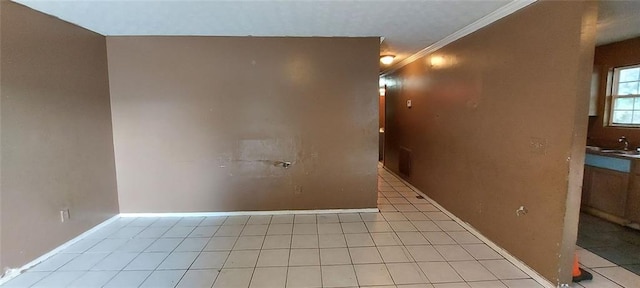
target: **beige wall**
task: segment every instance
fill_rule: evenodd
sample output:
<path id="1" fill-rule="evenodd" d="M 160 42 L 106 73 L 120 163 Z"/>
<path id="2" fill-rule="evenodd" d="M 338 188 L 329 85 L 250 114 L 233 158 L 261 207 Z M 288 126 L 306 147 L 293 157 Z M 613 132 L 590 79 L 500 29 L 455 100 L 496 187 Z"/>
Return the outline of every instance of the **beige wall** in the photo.
<path id="1" fill-rule="evenodd" d="M 515 13 L 406 66 L 389 77 L 397 83 L 386 91 L 386 119 L 385 166 L 398 173 L 400 147 L 411 150 L 412 170 L 410 176 L 405 176 L 412 184 L 554 283 L 570 283 L 570 263 L 574 253 L 587 124 L 588 92 L 594 43 L 596 10 L 594 3 L 542 1 Z M 516 211 L 521 206 L 527 207 L 527 215 L 517 216 Z M 410 109 L 405 106 L 409 98 L 414 106 Z M 442 63 L 430 59 L 444 56 Z"/>
<path id="2" fill-rule="evenodd" d="M 107 37 L 114 137 L 120 208 L 122 212 L 186 212 L 350 208 L 376 207 L 377 111 L 378 92 L 377 86 L 379 38 L 278 38 L 232 37 Z M 292 165 L 286 169 L 277 165 L 277 161 L 292 161 Z"/>
<path id="3" fill-rule="evenodd" d="M 105 37 L 7 1 L 0 3 L 1 25 L 0 68 L 1 116 L 1 237 L 1 268 L 15 268 L 21 266 L 118 213 L 111 125 Z M 72 219 L 61 224 L 59 211 L 66 208 L 70 209 Z"/>

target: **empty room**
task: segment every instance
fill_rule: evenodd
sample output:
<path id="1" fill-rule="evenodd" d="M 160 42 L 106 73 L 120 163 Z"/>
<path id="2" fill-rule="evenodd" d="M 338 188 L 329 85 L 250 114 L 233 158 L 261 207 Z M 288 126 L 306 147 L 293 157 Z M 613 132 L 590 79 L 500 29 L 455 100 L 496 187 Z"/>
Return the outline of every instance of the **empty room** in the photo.
<path id="1" fill-rule="evenodd" d="M 634 97 L 640 98 L 640 2 L 499 0 L 487 1 L 130 1 L 0 0 L 0 287 L 378 287 L 415 288 L 640 287 L 640 185 L 636 182 L 640 121 L 635 121 Z"/>

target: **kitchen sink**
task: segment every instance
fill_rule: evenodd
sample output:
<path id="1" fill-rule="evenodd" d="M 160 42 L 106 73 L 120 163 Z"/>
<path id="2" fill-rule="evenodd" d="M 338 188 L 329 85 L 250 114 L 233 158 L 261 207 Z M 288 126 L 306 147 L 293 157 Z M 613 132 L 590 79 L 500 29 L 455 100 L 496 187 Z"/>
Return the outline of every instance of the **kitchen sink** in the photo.
<path id="1" fill-rule="evenodd" d="M 630 155 L 640 155 L 640 152 L 631 150 L 612 149 L 603 149 L 598 152 L 605 153 L 621 154 Z"/>

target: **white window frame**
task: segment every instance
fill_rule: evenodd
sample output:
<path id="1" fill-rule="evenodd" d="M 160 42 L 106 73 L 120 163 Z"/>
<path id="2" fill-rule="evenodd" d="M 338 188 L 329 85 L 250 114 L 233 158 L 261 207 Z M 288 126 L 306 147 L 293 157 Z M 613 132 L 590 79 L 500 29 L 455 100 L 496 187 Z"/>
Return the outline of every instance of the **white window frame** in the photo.
<path id="1" fill-rule="evenodd" d="M 621 98 L 634 98 L 632 99 L 640 98 L 640 94 L 618 95 L 619 77 L 620 71 L 623 70 L 636 68 L 640 68 L 640 63 L 635 65 L 623 66 L 614 68 L 612 81 L 610 86 L 611 88 L 611 98 L 609 113 L 609 126 L 620 127 L 625 127 L 640 128 L 640 124 L 626 123 L 613 123 L 613 116 L 615 109 L 615 100 Z M 636 111 L 640 112 L 640 107 L 633 107 L 632 113 Z"/>

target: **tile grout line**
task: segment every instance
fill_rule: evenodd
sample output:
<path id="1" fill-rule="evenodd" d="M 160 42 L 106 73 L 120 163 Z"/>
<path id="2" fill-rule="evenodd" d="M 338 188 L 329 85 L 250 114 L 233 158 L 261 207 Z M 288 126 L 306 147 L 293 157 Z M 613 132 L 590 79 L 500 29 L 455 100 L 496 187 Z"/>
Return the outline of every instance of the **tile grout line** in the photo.
<path id="1" fill-rule="evenodd" d="M 345 250 L 346 250 L 349 257 L 349 262 L 353 270 L 356 282 L 358 285 L 359 286 L 363 285 L 360 282 L 355 265 L 356 265 L 353 260 L 346 237 L 344 231 L 340 222 L 338 222 L 340 226 L 341 232 L 341 234 L 345 242 Z"/>
<path id="2" fill-rule="evenodd" d="M 483 235 L 470 225 L 463 221 L 440 205 L 418 189 L 405 180 L 400 178 L 393 172 L 383 165 L 383 169 L 412 189 L 423 197 L 460 225 L 464 227 L 468 231 L 473 234 L 505 258 L 506 260 L 520 269 L 534 280 L 544 287 L 551 288 L 557 287 L 547 280 L 538 273 L 523 262 L 518 259 Z"/>
<path id="3" fill-rule="evenodd" d="M 137 287 L 141 287 L 151 276 L 164 261 L 170 256 L 171 252 L 169 252 L 166 257 L 163 258 L 153 270 L 149 270 L 151 271 L 144 280 L 143 279 Z M 174 227 L 176 227 L 181 220 L 179 220 L 173 225 L 155 241 L 150 244 L 147 248 L 137 255 L 139 256 L 144 253 L 144 251 L 150 247 L 159 240 L 167 233 Z M 158 221 L 158 219 L 154 220 L 156 221 L 152 221 L 148 226 L 144 227 L 147 228 L 151 226 L 151 224 Z M 176 249 L 179 244 L 177 244 L 172 251 Z M 136 234 L 136 235 L 140 234 L 143 230 Z M 135 238 L 135 236 L 134 236 L 129 239 L 131 239 Z M 108 282 L 104 285 L 106 285 L 110 282 Z M 185 240 L 183 238 L 183 240 L 181 242 Z M 122 268 L 124 269 L 126 266 Z M 134 219 L 132 222 L 135 221 Z"/>
<path id="4" fill-rule="evenodd" d="M 408 258 L 409 260 L 413 260 L 412 263 L 416 265 L 418 268 L 419 275 L 427 280 L 427 283 L 432 283 L 431 281 L 426 274 L 418 264 L 414 257 L 410 253 L 406 246 L 397 233 L 397 232 L 389 223 L 390 221 L 385 217 L 381 214 L 387 224 L 390 227 L 393 234 L 394 239 L 397 243 L 398 244 L 402 244 L 401 248 L 405 254 L 408 254 Z M 389 273 L 393 281 L 397 286 L 396 282 L 390 272 Z M 398 192 L 394 187 L 390 186 L 396 193 Z M 389 182 L 383 179 L 383 181 L 384 181 L 390 185 Z M 426 238 L 424 239 L 429 243 L 430 243 Z M 376 244 L 376 248 L 378 249 L 378 247 Z M 403 213 L 403 217 L 407 218 L 405 217 Z M 383 195 L 384 197 L 384 193 L 382 193 Z M 403 198 L 404 200 L 404 195 Z M 386 262 L 385 265 L 386 267 Z"/>
<path id="5" fill-rule="evenodd" d="M 255 272 L 257 269 L 258 262 L 262 251 L 262 247 L 264 246 L 264 242 L 266 239 L 266 234 L 268 231 L 269 226 L 267 226 L 267 231 L 265 231 L 265 234 L 262 239 L 262 242 L 258 251 L 258 256 L 257 254 L 256 260 L 253 266 L 253 269 L 251 275 L 249 279 L 249 282 L 247 287 L 251 287 L 251 286 Z M 243 233 L 245 228 L 246 229 L 249 224 L 251 217 L 249 217 L 246 224 L 241 232 L 241 233 L 238 238 L 242 237 L 242 231 Z M 269 220 L 269 224 L 267 225 L 270 225 L 271 220 L 272 216 Z M 250 235 L 246 235 L 244 236 L 248 236 Z M 214 280 L 214 284 L 215 286 L 215 282 Z"/>
<path id="6" fill-rule="evenodd" d="M 416 258 L 413 258 L 413 255 L 409 255 L 412 257 L 409 259 L 413 259 L 413 262 L 418 268 L 419 270 L 420 275 L 424 275 L 424 276 L 428 281 L 429 283 L 434 284 L 432 281 L 426 274 L 419 265 L 417 260 L 414 259 Z M 400 241 L 400 245 L 401 243 L 404 251 L 405 248 L 409 254 L 411 254 L 410 253 L 407 248 L 407 245 L 402 240 L 397 233 L 399 231 L 397 231 L 391 227 L 392 230 L 395 237 L 397 237 L 398 241 Z M 443 255 L 434 247 L 435 252 L 442 257 L 445 261 L 450 267 L 460 278 L 464 280 L 464 278 L 454 269 L 450 265 Z M 433 242 L 432 244 L 426 237 L 424 237 L 427 242 L 428 243 L 432 246 L 433 246 Z M 402 212 L 398 211 L 397 212 L 402 214 L 404 218 L 408 220 L 404 214 Z M 399 192 L 394 188 L 396 187 L 392 187 L 397 194 Z M 388 224 L 390 221 L 383 216 Z M 446 282 L 439 282 L 442 283 L 448 283 Z M 454 282 L 448 282 L 451 283 L 456 283 Z M 406 197 L 402 196 L 404 197 L 406 201 Z M 429 219 L 430 219 L 428 216 L 426 217 Z M 438 226 L 441 230 L 442 228 Z M 422 236 L 423 236 L 421 232 L 420 234 Z M 439 284 L 440 283 L 435 283 L 435 284 Z M 465 283 L 467 282 L 465 281 L 464 281 Z"/>
<path id="7" fill-rule="evenodd" d="M 622 287 L 624 287 L 623 284 L 622 284 L 615 280 L 595 270 L 599 268 L 589 268 L 590 270 L 598 275 L 599 275 L 608 280 Z M 614 268 L 612 267 L 599 267 L 602 268 Z M 620 266 L 615 266 L 618 267 L 623 268 Z M 627 271 L 629 270 L 624 269 Z"/>
<path id="8" fill-rule="evenodd" d="M 317 214 L 315 218 L 316 223 L 316 227 L 317 243 L 316 242 L 318 249 L 318 267 L 320 271 L 320 282 L 322 287 L 324 287 L 324 283 L 322 267 L 320 252 L 319 240 L 320 236 L 319 229 L 319 225 L 317 217 Z"/>
<path id="9" fill-rule="evenodd" d="M 191 268 L 195 262 L 202 253 L 206 244 L 204 245 L 200 251 L 197 251 L 198 255 L 193 259 L 187 268 L 184 274 L 178 280 L 174 286 L 175 287 L 177 287 L 185 277 L 188 272 Z M 216 228 L 216 231 L 208 238 L 212 238 L 215 234 L 219 228 Z M 194 230 L 198 228 L 200 224 L 205 220 L 203 219 L 204 220 L 200 221 Z M 178 248 L 181 244 L 178 244 L 174 250 Z M 186 237 L 185 239 L 180 243 L 184 243 L 185 240 L 186 242 Z M 214 280 L 213 284 L 217 278 L 217 274 Z M 191 252 L 189 251 L 183 251 L 186 252 Z M 175 223 L 177 224 L 179 221 Z M 201 227 L 205 227 L 207 226 L 203 226 Z M 208 240 L 207 243 L 209 242 Z"/>
<path id="10" fill-rule="evenodd" d="M 453 266 L 451 266 L 450 262 L 462 262 L 465 260 L 455 261 L 451 260 L 447 260 L 445 256 L 438 250 L 434 247 L 436 246 L 449 246 L 447 245 L 455 246 L 459 246 L 466 251 L 462 245 L 464 245 L 460 243 L 456 240 L 452 238 L 457 244 L 436 244 L 430 243 L 432 242 L 427 239 L 426 239 L 429 244 L 434 248 L 435 252 L 443 258 L 443 263 L 446 263 L 454 272 L 457 275 L 462 279 L 464 283 L 468 283 L 468 282 Z M 504 279 L 500 279 L 499 277 L 492 272 L 479 261 L 479 260 L 472 256 L 474 261 L 477 262 L 493 276 L 496 280 L 497 281 L 506 285 L 508 285 L 502 280 L 506 280 Z M 438 225 L 437 225 L 436 220 L 430 219 L 434 222 L 438 227 L 441 231 L 450 236 L 451 235 L 447 232 L 451 232 L 452 231 L 447 231 Z M 402 242 L 402 247 L 406 249 L 407 245 Z M 403 212 L 399 211 L 396 212 L 401 213 L 406 219 L 406 217 Z M 416 260 L 412 257 L 411 259 L 414 259 L 414 263 L 419 266 Z M 457 282 L 439 282 L 442 283 L 459 283 Z M 395 189 L 395 187 L 391 187 L 398 193 L 400 192 Z M 428 202 L 433 205 L 433 204 L 430 200 L 430 199 L 426 201 Z M 420 267 L 420 272 L 424 273 L 421 268 Z M 407 201 L 406 196 L 402 195 Z M 412 221 L 407 218 L 407 219 L 410 223 Z M 438 212 L 443 212 L 438 209 L 437 213 Z M 394 230 L 394 234 L 398 232 Z M 503 256 L 502 260 L 503 259 L 507 260 Z M 532 279 L 530 278 L 522 278 L 525 279 Z M 425 212 L 421 211 L 420 212 L 424 214 L 424 213 Z M 470 232 L 469 231 L 465 229 L 466 232 Z M 429 282 L 431 283 L 431 281 L 429 278 Z M 434 261 L 437 262 L 441 262 L 439 261 Z M 507 280 L 512 280 L 510 279 L 506 279 Z M 416 191 L 412 192 L 416 193 Z M 434 284 L 438 284 L 440 283 L 436 283 Z M 418 207 L 413 206 L 416 208 Z M 486 246 L 486 243 L 482 243 L 485 244 Z M 496 250 L 491 249 L 494 251 Z M 413 203 L 410 204 L 413 205 Z M 388 219 L 387 222 L 389 222 Z M 422 234 L 421 231 L 420 234 Z M 426 273 L 425 276 L 426 278 Z M 494 280 L 489 280 L 492 281 Z"/>
<path id="11" fill-rule="evenodd" d="M 434 247 L 435 252 L 442 257 L 443 260 L 446 260 L 442 262 L 445 263 L 452 269 L 454 273 L 459 276 L 459 278 L 463 280 L 464 283 L 468 283 L 468 281 L 462 277 L 458 271 L 450 265 L 450 262 L 457 262 L 455 261 L 451 261 L 446 259 L 446 258 L 440 251 L 435 248 L 433 243 L 427 239 L 424 239 L 433 247 Z M 478 262 L 481 265 L 493 276 L 497 279 L 496 280 L 502 283 L 502 281 L 499 277 L 482 265 L 483 264 L 479 262 L 480 261 L 474 258 L 476 257 L 473 257 L 474 261 Z M 410 219 L 406 218 L 406 217 L 402 211 L 397 211 L 397 213 L 401 213 L 406 220 L 413 226 Z M 429 278 L 424 273 L 421 268 L 419 268 L 421 273 L 420 274 L 425 276 L 425 277 L 430 281 L 428 282 L 433 284 Z M 462 244 L 458 243 L 454 238 L 454 241 L 458 244 L 449 244 L 447 245 L 456 246 L 460 246 L 463 250 Z M 411 259 L 413 259 L 413 263 L 417 266 L 420 267 L 417 260 L 411 256 L 410 260 Z M 403 243 L 400 238 L 401 244 L 402 242 L 403 252 L 405 248 L 406 249 L 408 253 L 407 244 Z M 443 228 L 438 225 L 438 228 L 442 230 L 441 231 L 448 235 L 449 235 L 449 231 L 443 230 Z M 410 204 L 416 208 L 419 212 L 424 214 L 424 211 L 421 211 L 411 203 Z M 398 230 L 397 232 L 392 226 L 392 229 L 395 235 L 397 235 Z M 417 232 L 422 235 L 422 232 L 420 231 L 415 227 Z M 442 283 L 459 283 L 457 282 L 439 282 Z M 396 187 L 391 187 L 397 192 L 395 193 L 399 193 L 401 191 L 398 191 L 394 188 Z M 402 197 L 406 200 L 408 200 L 405 195 L 402 195 Z M 436 224 L 436 225 L 438 224 L 434 221 L 436 220 L 430 219 Z M 428 204 L 432 204 L 431 202 L 427 200 Z M 388 219 L 387 222 L 390 222 Z M 441 262 L 439 261 L 434 261 L 437 262 Z M 441 212 L 443 211 L 439 211 L 437 212 Z M 440 283 L 436 283 L 434 284 L 438 284 Z M 413 191 L 414 193 L 416 192 L 414 191 Z M 413 245 L 408 245 L 411 246 Z"/>
<path id="12" fill-rule="evenodd" d="M 291 234 L 289 242 L 289 251 L 287 261 L 287 265 L 285 273 L 285 287 L 286 287 L 288 283 L 289 269 L 289 265 L 291 253 L 291 247 L 293 239 L 293 227 L 294 223 L 291 223 Z M 273 215 L 272 218 L 270 222 L 270 226 L 273 221 Z M 293 222 L 295 222 L 295 216 L 293 216 Z M 266 241 L 266 237 L 265 235 L 265 239 Z M 263 245 L 264 247 L 264 242 Z"/>
<path id="13" fill-rule="evenodd" d="M 18 268 L 6 270 L 0 279 L 0 286 L 20 275 L 25 271 L 41 263 L 55 255 L 74 244 L 86 238 L 87 236 L 116 221 L 120 218 L 119 215 L 115 215 L 109 218 L 77 236 L 55 248 L 46 253 L 39 257 Z"/>

